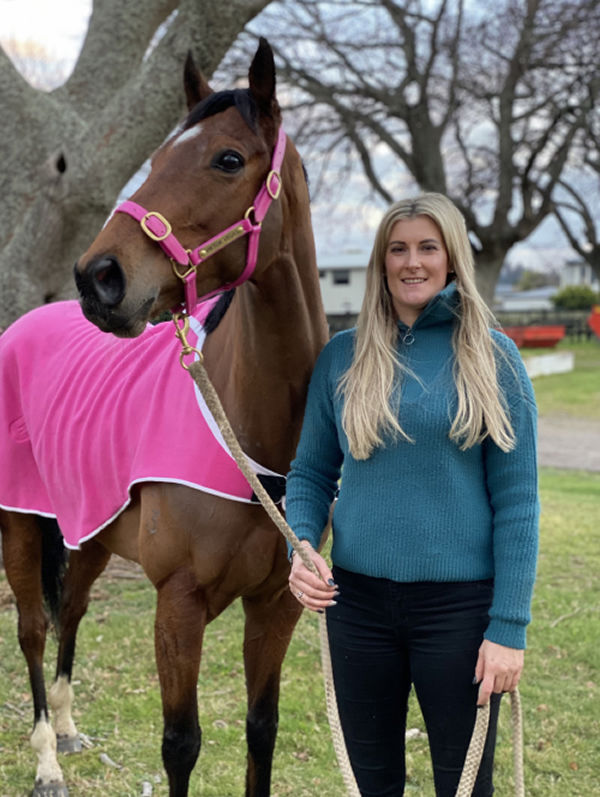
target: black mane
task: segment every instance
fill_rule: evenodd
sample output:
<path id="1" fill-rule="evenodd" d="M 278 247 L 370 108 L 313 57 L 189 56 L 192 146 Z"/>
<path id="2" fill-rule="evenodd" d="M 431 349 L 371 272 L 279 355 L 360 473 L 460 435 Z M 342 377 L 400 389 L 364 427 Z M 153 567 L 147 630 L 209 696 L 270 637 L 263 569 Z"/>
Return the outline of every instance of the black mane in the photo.
<path id="1" fill-rule="evenodd" d="M 208 335 L 215 331 L 218 326 L 225 315 L 233 299 L 235 292 L 235 288 L 227 291 L 222 294 L 213 308 L 208 315 L 204 324 L 204 328 L 207 335 Z"/>
<path id="2" fill-rule="evenodd" d="M 235 107 L 251 130 L 256 133 L 257 129 L 257 117 L 258 113 L 255 101 L 248 89 L 235 89 L 213 93 L 196 105 L 188 115 L 182 126 L 182 130 L 187 130 L 202 120 L 219 113 L 230 107 Z"/>

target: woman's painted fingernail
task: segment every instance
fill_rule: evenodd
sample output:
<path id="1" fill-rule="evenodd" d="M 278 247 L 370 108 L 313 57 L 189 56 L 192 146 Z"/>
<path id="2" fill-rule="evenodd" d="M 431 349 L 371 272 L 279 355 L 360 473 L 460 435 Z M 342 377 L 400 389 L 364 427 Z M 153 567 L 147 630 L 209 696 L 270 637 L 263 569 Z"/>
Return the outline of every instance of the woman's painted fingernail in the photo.
<path id="1" fill-rule="evenodd" d="M 477 676 L 474 676 L 472 683 L 473 685 L 477 685 L 478 683 L 478 681 Z"/>
<path id="2" fill-rule="evenodd" d="M 333 600 L 329 602 L 328 606 L 335 606 L 337 605 L 337 601 L 333 601 Z"/>
<path id="3" fill-rule="evenodd" d="M 323 609 L 319 609 L 315 611 L 318 613 L 321 614 L 325 613 Z"/>
<path id="4" fill-rule="evenodd" d="M 329 578 L 327 582 L 330 586 L 336 586 L 334 580 L 331 578 Z"/>

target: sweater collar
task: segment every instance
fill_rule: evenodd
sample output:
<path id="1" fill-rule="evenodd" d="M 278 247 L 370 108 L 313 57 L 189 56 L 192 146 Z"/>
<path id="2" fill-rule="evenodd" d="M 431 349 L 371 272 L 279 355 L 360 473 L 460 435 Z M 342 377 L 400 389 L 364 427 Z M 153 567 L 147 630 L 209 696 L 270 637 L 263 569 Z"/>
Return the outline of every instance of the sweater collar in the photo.
<path id="1" fill-rule="evenodd" d="M 460 302 L 460 295 L 457 289 L 455 282 L 452 282 L 432 298 L 420 314 L 410 329 L 413 330 L 433 326 L 456 319 L 457 314 L 457 308 Z M 410 327 L 398 320 L 398 327 L 402 332 L 406 332 Z"/>

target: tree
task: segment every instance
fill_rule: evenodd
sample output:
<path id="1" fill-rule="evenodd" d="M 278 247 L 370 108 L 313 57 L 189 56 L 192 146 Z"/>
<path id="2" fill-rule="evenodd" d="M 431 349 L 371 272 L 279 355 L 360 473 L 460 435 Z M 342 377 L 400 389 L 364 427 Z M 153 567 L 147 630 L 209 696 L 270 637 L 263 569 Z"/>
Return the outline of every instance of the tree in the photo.
<path id="1" fill-rule="evenodd" d="M 573 249 L 590 265 L 596 276 L 600 279 L 600 122 L 600 76 L 590 85 L 591 107 L 587 117 L 586 134 L 583 144 L 578 153 L 577 165 L 586 179 L 579 181 L 580 185 L 562 179 L 560 185 L 562 190 L 561 195 L 557 196 L 554 203 L 554 213 L 564 233 Z"/>
<path id="2" fill-rule="evenodd" d="M 600 36 L 600 6 L 596 0 L 499 0 L 491 5 L 460 0 L 300 0 L 294 3 L 274 4 L 261 19 L 261 30 L 278 29 L 272 39 L 277 48 L 279 71 L 294 88 L 289 106 L 298 114 L 296 137 L 304 147 L 315 146 L 327 165 L 345 155 L 342 177 L 358 162 L 372 189 L 386 204 L 406 192 L 405 177 L 407 172 L 419 188 L 447 193 L 456 203 L 466 218 L 476 252 L 479 287 L 490 302 L 503 261 L 513 245 L 526 239 L 553 210 L 553 197 L 567 170 L 574 149 L 583 142 L 585 126 L 594 107 L 598 77 L 597 42 Z"/>
<path id="3" fill-rule="evenodd" d="M 550 286 L 554 286 L 559 284 L 559 275 L 555 272 L 550 273 L 530 270 L 525 269 L 515 286 L 516 290 L 523 291 L 527 291 Z"/>
<path id="4" fill-rule="evenodd" d="M 229 0 L 227 4 L 201 0 L 95 0 L 84 44 L 71 75 L 60 87 L 48 93 L 35 88 L 23 78 L 5 52 L 0 48 L 0 91 L 2 114 L 0 133 L 2 220 L 0 231 L 0 328 L 5 326 L 28 309 L 53 299 L 72 295 L 71 265 L 85 250 L 109 214 L 122 187 L 176 124 L 185 106 L 182 75 L 186 53 L 191 49 L 198 66 L 209 77 L 244 26 L 268 4 L 269 0 Z"/>

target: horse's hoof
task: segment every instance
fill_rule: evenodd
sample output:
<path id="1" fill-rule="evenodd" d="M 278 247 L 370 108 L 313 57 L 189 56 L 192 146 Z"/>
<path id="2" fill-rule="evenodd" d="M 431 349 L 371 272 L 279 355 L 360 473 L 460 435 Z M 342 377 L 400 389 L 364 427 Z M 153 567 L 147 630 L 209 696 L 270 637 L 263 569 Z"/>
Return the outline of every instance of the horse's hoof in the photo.
<path id="1" fill-rule="evenodd" d="M 69 737 L 65 735 L 57 735 L 57 752 L 63 754 L 79 753 L 82 749 L 82 744 L 80 736 L 78 735 L 74 737 Z"/>
<path id="2" fill-rule="evenodd" d="M 69 797 L 69 793 L 67 787 L 64 783 L 60 784 L 56 783 L 51 783 L 47 784 L 36 784 L 30 796 L 31 797 Z"/>

